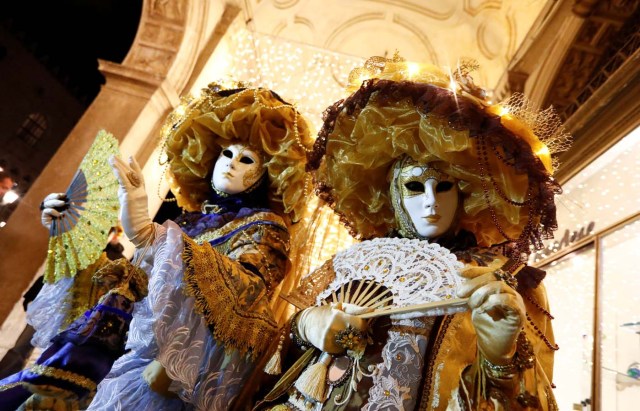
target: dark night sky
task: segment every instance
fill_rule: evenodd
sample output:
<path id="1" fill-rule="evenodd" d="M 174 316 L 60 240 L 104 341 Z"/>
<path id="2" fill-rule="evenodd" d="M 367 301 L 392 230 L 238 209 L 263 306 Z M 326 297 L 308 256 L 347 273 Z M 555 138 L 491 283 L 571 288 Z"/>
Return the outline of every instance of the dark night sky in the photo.
<path id="1" fill-rule="evenodd" d="M 142 0 L 36 0 L 34 1 L 6 1 L 0 9 L 0 23 L 22 42 L 27 49 L 55 75 L 83 105 L 88 106 L 97 94 L 104 79 L 98 71 L 98 58 L 120 63 L 124 59 L 133 42 L 139 24 L 142 7 Z"/>

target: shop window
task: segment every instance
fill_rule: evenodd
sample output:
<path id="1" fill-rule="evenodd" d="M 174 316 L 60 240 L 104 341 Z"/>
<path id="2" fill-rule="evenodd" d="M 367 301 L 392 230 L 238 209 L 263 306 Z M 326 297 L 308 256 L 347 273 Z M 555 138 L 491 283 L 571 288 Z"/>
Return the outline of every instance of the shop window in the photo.
<path id="1" fill-rule="evenodd" d="M 589 410 L 600 411 L 637 409 L 640 398 L 640 278 L 637 272 L 637 257 L 640 244 L 640 181 L 637 177 L 640 173 L 640 128 L 637 128 L 600 156 L 563 185 L 563 194 L 557 198 L 559 229 L 555 239 L 547 243 L 545 249 L 532 256 L 532 262 L 547 272 L 545 280 L 551 311 L 556 318 L 553 323 L 555 338 L 560 348 L 555 357 L 553 380 L 557 387 L 554 392 L 560 410 Z"/>
<path id="2" fill-rule="evenodd" d="M 595 246 L 589 245 L 543 267 L 547 274 L 544 281 L 552 314 L 555 318 L 553 322 L 555 341 L 561 349 L 555 354 L 553 380 L 557 387 L 554 391 L 559 410 L 585 410 L 584 404 L 592 399 L 593 357 L 594 332 L 593 327 L 595 307 L 594 303 L 595 285 Z"/>
<path id="3" fill-rule="evenodd" d="M 16 133 L 16 136 L 32 147 L 36 145 L 47 129 L 47 121 L 45 116 L 40 113 L 30 113 Z"/>

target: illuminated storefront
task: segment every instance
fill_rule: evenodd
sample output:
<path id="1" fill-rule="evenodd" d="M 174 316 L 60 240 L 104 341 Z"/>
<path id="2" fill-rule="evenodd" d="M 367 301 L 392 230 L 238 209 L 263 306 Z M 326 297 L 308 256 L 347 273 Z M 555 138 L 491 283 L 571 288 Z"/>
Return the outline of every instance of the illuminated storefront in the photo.
<path id="1" fill-rule="evenodd" d="M 555 317 L 554 324 L 555 337 L 560 349 L 556 354 L 553 380 L 557 387 L 555 392 L 560 410 L 592 409 L 592 402 L 600 405 L 593 409 L 610 410 L 635 410 L 640 400 L 640 275 L 638 271 L 640 251 L 640 127 L 623 139 L 562 186 L 565 192 L 557 199 L 559 228 L 555 238 L 546 249 L 532 257 L 533 264 L 547 271 L 546 284 L 552 313 Z"/>

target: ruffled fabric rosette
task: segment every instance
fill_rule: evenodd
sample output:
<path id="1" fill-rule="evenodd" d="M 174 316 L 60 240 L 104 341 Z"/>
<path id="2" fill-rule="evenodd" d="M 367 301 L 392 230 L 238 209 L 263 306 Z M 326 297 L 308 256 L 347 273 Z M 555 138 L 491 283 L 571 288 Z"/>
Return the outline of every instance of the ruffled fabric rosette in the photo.
<path id="1" fill-rule="evenodd" d="M 508 243 L 520 251 L 528 251 L 530 244 L 539 245 L 541 239 L 548 238 L 557 227 L 554 199 L 561 189 L 552 176 L 553 167 L 550 148 L 558 149 L 565 148 L 568 137 L 554 113 L 547 111 L 533 114 L 523 96 L 516 95 L 506 102 L 492 105 L 485 100 L 481 89 L 473 85 L 467 72 L 460 71 L 451 75 L 434 66 L 406 62 L 396 57 L 392 59 L 373 58 L 350 75 L 352 94 L 329 107 L 325 112 L 324 123 L 309 159 L 308 169 L 315 171 L 316 192 L 333 207 L 352 234 L 358 238 L 367 239 L 391 235 L 397 228 L 389 192 L 391 167 L 397 159 L 407 155 L 419 162 L 439 161 L 442 171 L 457 179 L 464 203 L 457 228 L 473 232 L 480 247 Z"/>
<path id="2" fill-rule="evenodd" d="M 210 177 L 215 162 L 224 146 L 241 143 L 248 145 L 266 156 L 265 162 L 270 184 L 269 200 L 274 209 L 289 214 L 293 221 L 299 220 L 305 208 L 305 196 L 312 187 L 305 171 L 306 155 L 313 143 L 307 123 L 293 105 L 285 102 L 273 91 L 262 88 L 240 88 L 227 90 L 213 83 L 203 90 L 200 98 L 186 97 L 168 117 L 162 131 L 167 156 L 170 186 L 180 206 L 188 211 L 200 210 L 201 205 L 210 193 Z"/>

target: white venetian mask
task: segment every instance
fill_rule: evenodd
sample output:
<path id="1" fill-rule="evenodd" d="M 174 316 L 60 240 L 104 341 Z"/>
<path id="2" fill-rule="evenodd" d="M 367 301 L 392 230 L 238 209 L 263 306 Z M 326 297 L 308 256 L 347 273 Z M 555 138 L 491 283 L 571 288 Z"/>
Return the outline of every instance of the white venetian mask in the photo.
<path id="1" fill-rule="evenodd" d="M 233 144 L 223 149 L 215 164 L 211 182 L 214 189 L 223 193 L 230 194 L 237 194 L 243 192 L 255 184 L 262 177 L 266 170 L 263 166 L 263 159 L 256 151 L 243 144 Z"/>
<path id="2" fill-rule="evenodd" d="M 399 221 L 401 234 L 412 237 L 412 234 L 429 239 L 440 236 L 448 231 L 454 222 L 459 200 L 459 194 L 455 180 L 446 174 L 440 171 L 434 163 L 421 164 L 414 162 L 411 158 L 406 158 L 399 164 L 394 173 L 394 181 L 395 197 L 394 206 L 396 213 L 396 217 Z"/>

